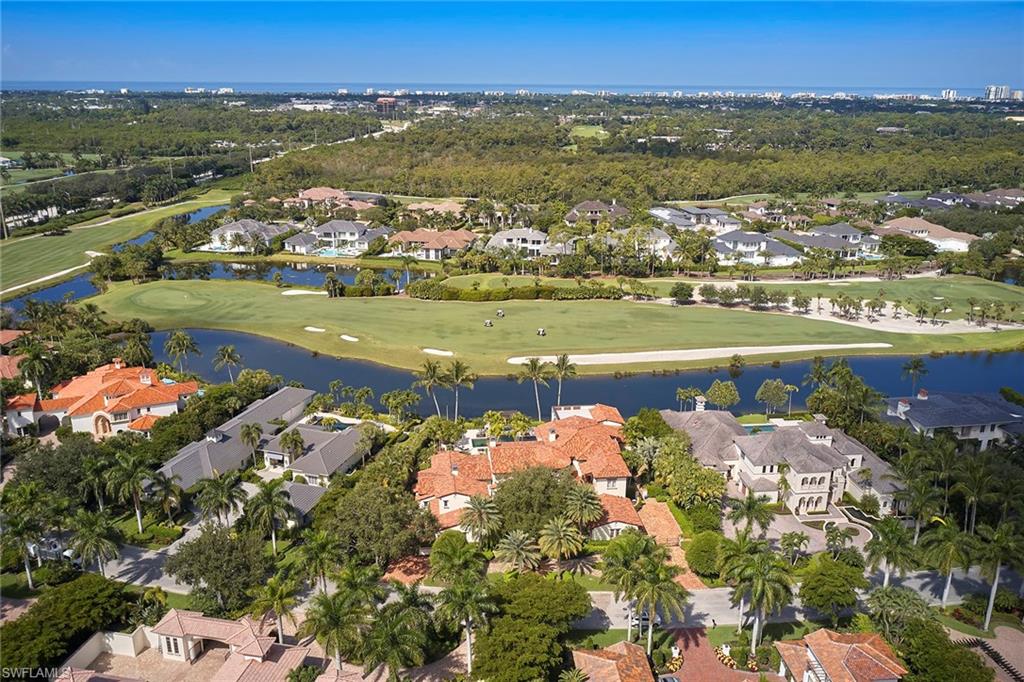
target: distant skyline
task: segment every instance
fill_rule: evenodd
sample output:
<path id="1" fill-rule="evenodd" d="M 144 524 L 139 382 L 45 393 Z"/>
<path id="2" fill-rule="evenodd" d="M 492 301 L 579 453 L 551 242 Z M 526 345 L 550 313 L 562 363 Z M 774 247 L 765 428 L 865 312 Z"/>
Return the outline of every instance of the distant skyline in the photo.
<path id="1" fill-rule="evenodd" d="M 752 3 L 318 3 L 11 2 L 2 2 L 2 81 L 295 83 L 490 84 L 664 86 L 685 85 L 772 87 L 982 88 L 989 83 L 1024 88 L 1024 3 L 928 3 Z"/>

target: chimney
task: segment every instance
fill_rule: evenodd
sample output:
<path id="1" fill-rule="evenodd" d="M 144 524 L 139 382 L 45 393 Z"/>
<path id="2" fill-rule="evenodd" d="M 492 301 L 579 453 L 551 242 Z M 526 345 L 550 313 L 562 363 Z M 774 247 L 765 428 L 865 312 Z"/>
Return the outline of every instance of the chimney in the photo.
<path id="1" fill-rule="evenodd" d="M 927 390 L 922 388 L 923 389 L 919 389 L 917 396 L 918 399 L 923 401 L 928 399 L 928 392 Z"/>
<path id="2" fill-rule="evenodd" d="M 549 428 L 548 435 L 548 439 L 550 442 L 554 442 L 557 438 L 557 433 L 555 429 L 553 428 Z"/>
<path id="3" fill-rule="evenodd" d="M 149 371 L 145 370 L 140 373 L 139 379 L 141 384 L 146 385 L 152 385 L 152 376 Z"/>
<path id="4" fill-rule="evenodd" d="M 451 464 L 451 475 L 454 476 L 458 476 L 459 472 L 459 468 L 457 463 L 453 461 Z"/>
<path id="5" fill-rule="evenodd" d="M 695 411 L 701 412 L 706 410 L 706 398 L 702 395 L 695 397 Z"/>
<path id="6" fill-rule="evenodd" d="M 114 357 L 112 361 L 115 368 L 116 369 L 121 369 L 123 365 L 123 363 L 122 358 L 118 357 Z"/>
<path id="7" fill-rule="evenodd" d="M 902 399 L 904 400 L 900 400 L 897 406 L 897 416 L 902 418 L 905 413 L 910 409 L 910 404 L 908 400 Z"/>
<path id="8" fill-rule="evenodd" d="M 497 444 L 497 438 L 491 435 L 488 439 L 488 447 L 491 448 L 495 447 Z"/>

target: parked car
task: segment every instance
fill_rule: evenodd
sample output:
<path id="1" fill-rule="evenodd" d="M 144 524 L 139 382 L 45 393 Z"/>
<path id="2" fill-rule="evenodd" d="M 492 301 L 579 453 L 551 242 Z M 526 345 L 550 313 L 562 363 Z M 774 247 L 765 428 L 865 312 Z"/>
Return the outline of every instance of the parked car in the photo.
<path id="1" fill-rule="evenodd" d="M 632 616 L 632 627 L 639 627 L 641 624 L 645 629 L 648 625 L 649 621 L 649 617 L 647 613 L 643 613 Z M 660 627 L 662 623 L 661 617 L 656 613 L 654 617 L 654 625 Z"/>

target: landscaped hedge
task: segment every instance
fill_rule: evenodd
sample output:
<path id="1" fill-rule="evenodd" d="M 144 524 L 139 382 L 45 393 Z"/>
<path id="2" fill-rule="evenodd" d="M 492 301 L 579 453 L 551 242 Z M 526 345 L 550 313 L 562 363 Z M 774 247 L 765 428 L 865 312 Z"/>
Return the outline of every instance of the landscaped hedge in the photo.
<path id="1" fill-rule="evenodd" d="M 463 301 L 468 302 L 488 302 L 512 300 L 590 300 L 601 299 L 616 300 L 623 298 L 623 292 L 618 289 L 598 284 L 585 284 L 577 287 L 529 286 L 494 289 L 463 289 L 451 287 L 436 279 L 427 279 L 411 283 L 406 289 L 409 296 L 426 300 Z"/>

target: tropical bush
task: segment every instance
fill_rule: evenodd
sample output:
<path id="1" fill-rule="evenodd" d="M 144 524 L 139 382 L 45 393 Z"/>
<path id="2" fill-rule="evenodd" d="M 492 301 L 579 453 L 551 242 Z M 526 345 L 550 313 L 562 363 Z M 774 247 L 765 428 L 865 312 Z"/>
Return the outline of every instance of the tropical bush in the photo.
<path id="1" fill-rule="evenodd" d="M 712 531 L 697 534 L 686 549 L 686 560 L 691 570 L 700 576 L 714 577 L 719 575 L 718 564 L 719 546 L 724 537 L 719 533 Z"/>

